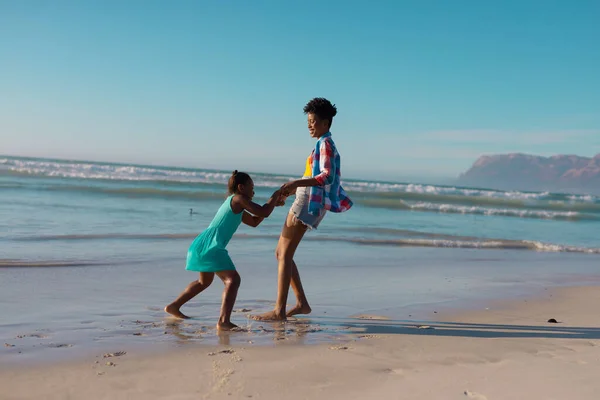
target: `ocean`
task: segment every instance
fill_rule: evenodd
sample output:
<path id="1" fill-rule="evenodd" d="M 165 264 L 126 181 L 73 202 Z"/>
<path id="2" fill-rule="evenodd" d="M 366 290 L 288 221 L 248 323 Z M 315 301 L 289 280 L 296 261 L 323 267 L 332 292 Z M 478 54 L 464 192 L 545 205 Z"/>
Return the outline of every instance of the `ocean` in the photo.
<path id="1" fill-rule="evenodd" d="M 596 278 L 600 261 L 600 197 L 562 193 L 511 191 L 402 182 L 380 182 L 345 178 L 343 184 L 356 204 L 348 213 L 327 215 L 317 231 L 308 232 L 295 257 L 314 313 L 301 324 L 281 329 L 250 321 L 245 314 L 269 310 L 275 298 L 277 265 L 273 253 L 291 198 L 257 228 L 241 227 L 230 244 L 230 252 L 243 279 L 233 322 L 250 327 L 248 332 L 226 340 L 269 343 L 285 334 L 303 342 L 320 341 L 347 333 L 348 318 L 365 312 L 406 320 L 426 318 L 432 310 L 476 307 L 492 299 L 527 295 L 553 285 L 586 283 Z M 225 197 L 229 171 L 0 156 L 0 341 L 7 344 L 1 351 L 17 360 L 39 359 L 91 348 L 105 348 L 128 341 L 135 343 L 174 343 L 224 340 L 214 332 L 222 285 L 217 282 L 182 310 L 197 318 L 178 324 L 166 318 L 162 310 L 196 275 L 184 270 L 186 251 L 193 238 L 206 227 Z M 274 190 L 295 176 L 249 172 L 255 181 L 256 201 L 265 201 Z"/>

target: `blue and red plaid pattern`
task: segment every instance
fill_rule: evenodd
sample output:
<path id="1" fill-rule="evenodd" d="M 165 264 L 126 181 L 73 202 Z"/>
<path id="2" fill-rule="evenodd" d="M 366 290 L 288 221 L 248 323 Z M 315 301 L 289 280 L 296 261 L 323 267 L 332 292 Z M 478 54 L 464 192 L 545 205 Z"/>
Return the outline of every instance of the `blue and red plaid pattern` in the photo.
<path id="1" fill-rule="evenodd" d="M 345 212 L 353 206 L 353 201 L 349 198 L 341 185 L 341 164 L 340 157 L 330 132 L 320 138 L 311 154 L 312 160 L 313 177 L 318 181 L 319 185 L 311 187 L 309 198 L 309 203 L 308 210 L 311 215 L 319 215 L 321 208 L 336 213 Z"/>

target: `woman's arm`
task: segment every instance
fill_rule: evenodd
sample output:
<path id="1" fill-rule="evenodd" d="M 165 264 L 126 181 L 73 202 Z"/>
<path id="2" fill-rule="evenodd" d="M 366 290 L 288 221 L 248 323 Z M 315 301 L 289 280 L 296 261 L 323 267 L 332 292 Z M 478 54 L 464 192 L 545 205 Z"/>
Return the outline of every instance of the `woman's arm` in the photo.
<path id="1" fill-rule="evenodd" d="M 283 193 L 290 194 L 294 192 L 299 187 L 303 187 L 322 186 L 331 184 L 335 178 L 335 174 L 333 161 L 334 155 L 333 148 L 328 140 L 324 140 L 321 144 L 320 148 L 319 163 L 319 167 L 320 173 L 315 177 L 308 179 L 303 179 L 297 180 L 284 184 L 282 188 Z"/>

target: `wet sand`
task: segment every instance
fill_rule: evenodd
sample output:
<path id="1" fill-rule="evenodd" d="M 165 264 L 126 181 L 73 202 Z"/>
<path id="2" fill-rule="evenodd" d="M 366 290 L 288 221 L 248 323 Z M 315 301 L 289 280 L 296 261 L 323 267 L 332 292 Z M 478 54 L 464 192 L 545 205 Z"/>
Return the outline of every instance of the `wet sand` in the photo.
<path id="1" fill-rule="evenodd" d="M 86 356 L 79 360 L 38 366 L 13 366 L 2 362 L 0 368 L 0 383 L 6 399 L 57 399 L 72 398 L 101 399 L 281 399 L 283 393 L 285 399 L 342 398 L 350 399 L 383 398 L 439 399 L 593 399 L 600 390 L 596 367 L 600 354 L 600 287 L 551 288 L 535 298 L 496 302 L 465 313 L 437 312 L 426 321 L 402 321 L 364 313 L 339 322 L 350 333 L 330 342 L 311 346 L 295 344 L 284 338 L 286 330 L 270 324 L 269 329 L 284 332 L 283 340 L 273 340 L 273 346 L 255 346 L 250 340 L 243 345 L 230 334 L 220 335 L 221 345 L 187 344 L 176 349 L 151 353 L 134 348 L 116 348 L 112 351 Z M 549 323 L 548 319 L 556 319 L 558 323 Z"/>

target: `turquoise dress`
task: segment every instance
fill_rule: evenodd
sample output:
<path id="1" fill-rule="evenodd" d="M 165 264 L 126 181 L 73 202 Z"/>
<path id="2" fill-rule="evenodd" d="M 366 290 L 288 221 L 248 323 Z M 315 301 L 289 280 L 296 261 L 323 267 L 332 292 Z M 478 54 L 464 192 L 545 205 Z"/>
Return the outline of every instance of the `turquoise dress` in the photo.
<path id="1" fill-rule="evenodd" d="M 235 266 L 225 248 L 241 223 L 243 212 L 236 214 L 232 211 L 231 204 L 233 196 L 231 194 L 220 207 L 208 228 L 195 238 L 188 250 L 186 266 L 186 270 L 200 272 L 215 272 L 227 270 L 235 270 Z"/>

